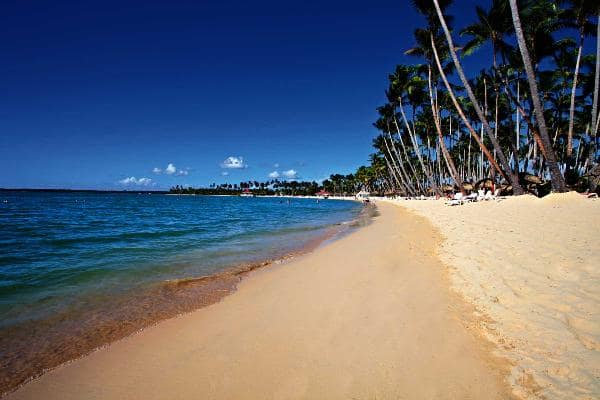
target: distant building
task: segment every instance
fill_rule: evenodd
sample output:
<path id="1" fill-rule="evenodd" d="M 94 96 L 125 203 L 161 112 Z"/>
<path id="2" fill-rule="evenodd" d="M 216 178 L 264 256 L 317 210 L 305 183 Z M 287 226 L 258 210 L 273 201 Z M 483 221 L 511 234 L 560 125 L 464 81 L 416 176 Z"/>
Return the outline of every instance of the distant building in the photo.
<path id="1" fill-rule="evenodd" d="M 319 197 L 326 199 L 329 197 L 330 197 L 330 193 L 324 190 L 322 190 L 318 192 L 315 194 Z"/>

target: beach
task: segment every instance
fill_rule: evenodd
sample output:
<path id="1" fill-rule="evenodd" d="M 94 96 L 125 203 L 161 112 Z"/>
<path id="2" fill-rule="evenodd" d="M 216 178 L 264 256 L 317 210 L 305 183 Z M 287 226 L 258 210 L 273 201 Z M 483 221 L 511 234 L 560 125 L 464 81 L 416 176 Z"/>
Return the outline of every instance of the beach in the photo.
<path id="1" fill-rule="evenodd" d="M 2 105 L 0 158 L 6 166 L 0 176 L 0 400 L 138 400 L 439 399 L 600 400 L 600 1 L 533 1 L 289 2 L 206 1 L 186 2 L 106 2 L 90 6 L 84 2 L 9 2 L 3 9 Z"/>
<path id="2" fill-rule="evenodd" d="M 75 361 L 58 367 L 8 395 L 7 399 L 112 399 L 232 399 L 355 398 L 359 399 L 416 398 L 457 399 L 510 399 L 511 388 L 504 378 L 509 372 L 510 363 L 493 355 L 493 345 L 479 334 L 478 321 L 471 306 L 450 290 L 446 269 L 435 254 L 443 238 L 426 219 L 399 207 L 380 203 L 378 217 L 369 225 L 297 259 L 256 271 L 242 281 L 235 292 L 213 305 L 162 322 Z"/>
<path id="3" fill-rule="evenodd" d="M 496 345 L 496 354 L 511 361 L 512 366 L 509 380 L 516 394 L 523 398 L 534 399 L 600 399 L 600 245 L 598 241 L 600 222 L 600 200 L 588 198 L 575 192 L 542 197 L 522 196 L 450 207 L 440 200 L 410 201 L 398 200 L 393 203 L 426 217 L 445 237 L 437 253 L 448 268 L 452 288 L 476 308 L 476 313 L 481 316 L 478 329 Z"/>

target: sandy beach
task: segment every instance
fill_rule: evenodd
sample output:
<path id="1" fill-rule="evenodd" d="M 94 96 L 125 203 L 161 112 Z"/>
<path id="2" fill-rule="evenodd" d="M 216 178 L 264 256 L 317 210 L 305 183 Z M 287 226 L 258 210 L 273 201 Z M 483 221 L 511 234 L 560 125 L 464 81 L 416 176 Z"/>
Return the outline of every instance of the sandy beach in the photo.
<path id="1" fill-rule="evenodd" d="M 178 2 L 57 2 L 13 1 L 4 6 L 0 158 L 5 166 L 0 176 L 0 400 L 315 400 L 506 400 L 600 400 L 600 1 L 511 0 L 360 2 L 260 2 L 211 0 Z"/>
<path id="2" fill-rule="evenodd" d="M 241 283 L 237 291 L 216 304 L 161 323 L 45 374 L 9 395 L 8 399 L 189 399 L 194 398 L 217 399 L 343 399 L 450 399 L 510 399 L 511 387 L 504 381 L 511 365 L 492 355 L 493 346 L 478 334 L 478 322 L 471 307 L 449 289 L 446 270 L 435 254 L 442 238 L 425 219 L 395 206 L 380 203 L 380 216 L 371 224 L 337 241 L 292 261 L 253 273 Z"/>
<path id="3" fill-rule="evenodd" d="M 574 192 L 537 198 L 532 196 L 510 197 L 500 201 L 479 202 L 453 207 L 446 206 L 444 201 L 394 201 L 398 205 L 424 216 L 439 229 L 444 238 L 438 254 L 448 268 L 453 289 L 476 307 L 477 313 L 483 317 L 479 322 L 480 331 L 497 345 L 497 354 L 510 360 L 513 365 L 509 379 L 515 391 L 520 397 L 532 399 L 600 399 L 600 244 L 598 240 L 600 229 L 600 200 L 587 198 Z"/>

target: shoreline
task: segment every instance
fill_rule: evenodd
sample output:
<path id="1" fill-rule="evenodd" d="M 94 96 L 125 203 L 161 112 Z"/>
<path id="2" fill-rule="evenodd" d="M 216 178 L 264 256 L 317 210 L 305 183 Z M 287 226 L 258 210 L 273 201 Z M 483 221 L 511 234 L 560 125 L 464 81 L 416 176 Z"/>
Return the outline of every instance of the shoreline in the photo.
<path id="1" fill-rule="evenodd" d="M 444 280 L 444 270 L 433 254 L 438 239 L 425 221 L 393 207 L 380 205 L 383 215 L 367 226 L 289 262 L 256 270 L 240 283 L 234 293 L 209 306 L 166 320 L 79 359 L 63 365 L 26 384 L 6 397 L 13 399 L 44 397 L 65 399 L 85 397 L 120 398 L 192 398 L 199 392 L 210 398 L 313 398 L 318 394 L 330 398 L 341 398 L 350 395 L 408 393 L 415 397 L 434 392 L 447 399 L 476 394 L 506 399 L 510 392 L 502 379 L 507 365 L 489 354 L 489 347 L 464 328 L 471 318 L 465 311 L 465 304 L 452 296 Z M 397 260 L 405 251 L 411 254 L 410 260 Z M 435 372 L 431 373 L 430 356 L 436 359 Z"/>
<path id="2" fill-rule="evenodd" d="M 267 258 L 258 259 L 229 266 L 216 273 L 159 281 L 131 295 L 120 295 L 118 299 L 111 299 L 115 308 L 110 310 L 100 307 L 93 307 L 84 315 L 77 317 L 80 325 L 73 327 L 70 321 L 66 327 L 51 325 L 44 327 L 45 321 L 37 321 L 30 326 L 30 332 L 39 332 L 24 338 L 18 334 L 20 327 L 11 329 L 0 342 L 0 348 L 13 349 L 17 347 L 28 354 L 18 354 L 15 350 L 6 353 L 2 364 L 2 371 L 9 375 L 0 374 L 0 398 L 14 392 L 24 385 L 63 365 L 68 364 L 108 347 L 113 343 L 138 333 L 163 321 L 183 315 L 218 302 L 227 296 L 235 292 L 239 283 L 254 271 L 265 267 L 287 263 L 328 243 L 336 241 L 362 226 L 369 224 L 374 214 L 368 210 L 361 210 L 355 219 L 331 225 L 322 232 L 306 241 L 302 246 Z M 33 350 L 30 343 L 43 336 L 45 340 L 44 347 Z M 143 303 L 143 307 L 132 308 L 128 304 Z M 68 318 L 61 314 L 55 318 Z M 90 325 L 90 320 L 96 321 Z"/>

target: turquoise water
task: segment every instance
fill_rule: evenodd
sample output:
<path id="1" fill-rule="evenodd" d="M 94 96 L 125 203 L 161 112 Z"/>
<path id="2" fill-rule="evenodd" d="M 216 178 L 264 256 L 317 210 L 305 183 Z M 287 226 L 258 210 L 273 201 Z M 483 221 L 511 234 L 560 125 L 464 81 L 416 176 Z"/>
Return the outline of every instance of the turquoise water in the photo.
<path id="1" fill-rule="evenodd" d="M 227 291 L 237 282 L 231 276 L 208 282 L 190 279 L 231 270 L 235 267 L 281 257 L 338 232 L 349 222 L 358 218 L 362 206 L 353 202 L 329 200 L 297 199 L 263 198 L 176 196 L 154 194 L 51 193 L 34 192 L 0 192 L 0 356 L 2 371 L 9 367 L 22 378 L 37 373 L 27 365 L 34 364 L 46 368 L 141 327 L 156 320 L 204 304 L 200 297 L 211 299 L 211 289 Z"/>

